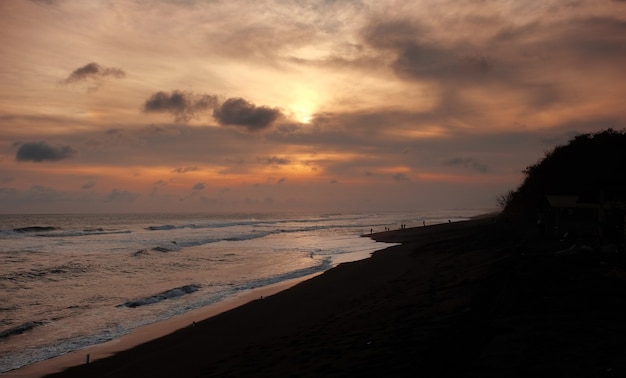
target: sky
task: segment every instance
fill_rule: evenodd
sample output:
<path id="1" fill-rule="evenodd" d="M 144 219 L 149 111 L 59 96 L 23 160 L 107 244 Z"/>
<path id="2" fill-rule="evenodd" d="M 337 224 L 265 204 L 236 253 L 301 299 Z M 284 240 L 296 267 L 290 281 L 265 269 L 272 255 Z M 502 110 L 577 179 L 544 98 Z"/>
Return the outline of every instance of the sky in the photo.
<path id="1" fill-rule="evenodd" d="M 626 1 L 606 0 L 549 1 L 467 0 L 362 1 L 338 0 L 294 1 L 238 0 L 0 0 L 0 213 L 169 212 L 354 212 L 497 208 L 497 197 L 521 184 L 524 168 L 539 161 L 549 150 L 579 134 L 626 127 Z"/>

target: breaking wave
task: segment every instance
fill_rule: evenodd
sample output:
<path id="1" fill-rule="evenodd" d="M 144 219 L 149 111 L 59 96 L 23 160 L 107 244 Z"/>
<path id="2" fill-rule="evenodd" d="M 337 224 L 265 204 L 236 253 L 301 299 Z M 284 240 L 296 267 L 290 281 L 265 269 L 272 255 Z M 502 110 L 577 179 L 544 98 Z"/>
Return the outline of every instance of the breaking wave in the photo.
<path id="1" fill-rule="evenodd" d="M 116 307 L 121 307 L 134 308 L 142 306 L 154 304 L 168 299 L 171 299 L 186 295 L 198 291 L 202 285 L 192 284 L 168 290 L 152 296 L 130 301 L 117 305 Z"/>
<path id="2" fill-rule="evenodd" d="M 39 321 L 30 321 L 19 325 L 0 332 L 0 339 L 4 339 L 12 336 L 22 334 L 38 326 L 45 324 L 45 322 Z"/>

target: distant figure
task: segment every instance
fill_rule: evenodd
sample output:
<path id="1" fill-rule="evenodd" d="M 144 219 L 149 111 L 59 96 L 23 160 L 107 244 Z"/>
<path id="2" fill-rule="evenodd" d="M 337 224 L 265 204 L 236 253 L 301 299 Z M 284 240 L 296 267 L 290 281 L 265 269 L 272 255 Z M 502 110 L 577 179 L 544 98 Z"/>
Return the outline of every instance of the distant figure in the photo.
<path id="1" fill-rule="evenodd" d="M 448 223 L 451 223 L 451 220 L 449 218 Z"/>
<path id="2" fill-rule="evenodd" d="M 370 230 L 370 234 L 372 234 L 373 233 L 373 229 L 371 228 Z"/>
<path id="3" fill-rule="evenodd" d="M 426 226 L 426 222 L 424 220 L 423 222 L 423 226 Z"/>

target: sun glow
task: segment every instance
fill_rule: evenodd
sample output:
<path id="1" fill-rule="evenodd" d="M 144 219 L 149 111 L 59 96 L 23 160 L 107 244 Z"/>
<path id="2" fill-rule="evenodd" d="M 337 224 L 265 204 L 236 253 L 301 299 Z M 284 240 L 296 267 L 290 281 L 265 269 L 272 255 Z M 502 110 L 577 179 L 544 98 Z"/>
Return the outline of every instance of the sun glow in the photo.
<path id="1" fill-rule="evenodd" d="M 300 122 L 306 124 L 311 122 L 313 118 L 314 117 L 310 114 L 304 112 L 300 112 L 299 117 Z"/>
<path id="2" fill-rule="evenodd" d="M 311 106 L 299 104 L 294 106 L 293 106 L 291 111 L 293 119 L 301 123 L 306 124 L 310 123 L 313 119 L 312 111 L 311 110 Z"/>
<path id="3" fill-rule="evenodd" d="M 318 106 L 316 100 L 313 96 L 309 94 L 310 95 L 304 95 L 298 98 L 297 102 L 291 103 L 288 107 L 292 118 L 298 122 L 305 124 L 311 123 L 314 119 L 314 115 L 317 111 Z"/>

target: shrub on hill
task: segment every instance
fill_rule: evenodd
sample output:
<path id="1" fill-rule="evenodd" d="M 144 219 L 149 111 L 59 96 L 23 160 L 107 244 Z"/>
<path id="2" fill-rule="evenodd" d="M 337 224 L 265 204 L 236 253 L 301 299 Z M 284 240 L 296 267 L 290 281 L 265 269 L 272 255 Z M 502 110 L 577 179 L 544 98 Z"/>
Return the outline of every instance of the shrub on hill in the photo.
<path id="1" fill-rule="evenodd" d="M 534 219 L 537 213 L 545 211 L 549 207 L 547 195 L 566 195 L 579 196 L 580 200 L 595 203 L 623 204 L 626 199 L 626 130 L 616 131 L 611 128 L 595 133 L 587 133 L 578 135 L 569 141 L 567 145 L 558 146 L 546 153 L 544 158 L 524 170 L 525 178 L 520 186 L 499 198 L 498 202 L 507 216 L 528 220 Z"/>

